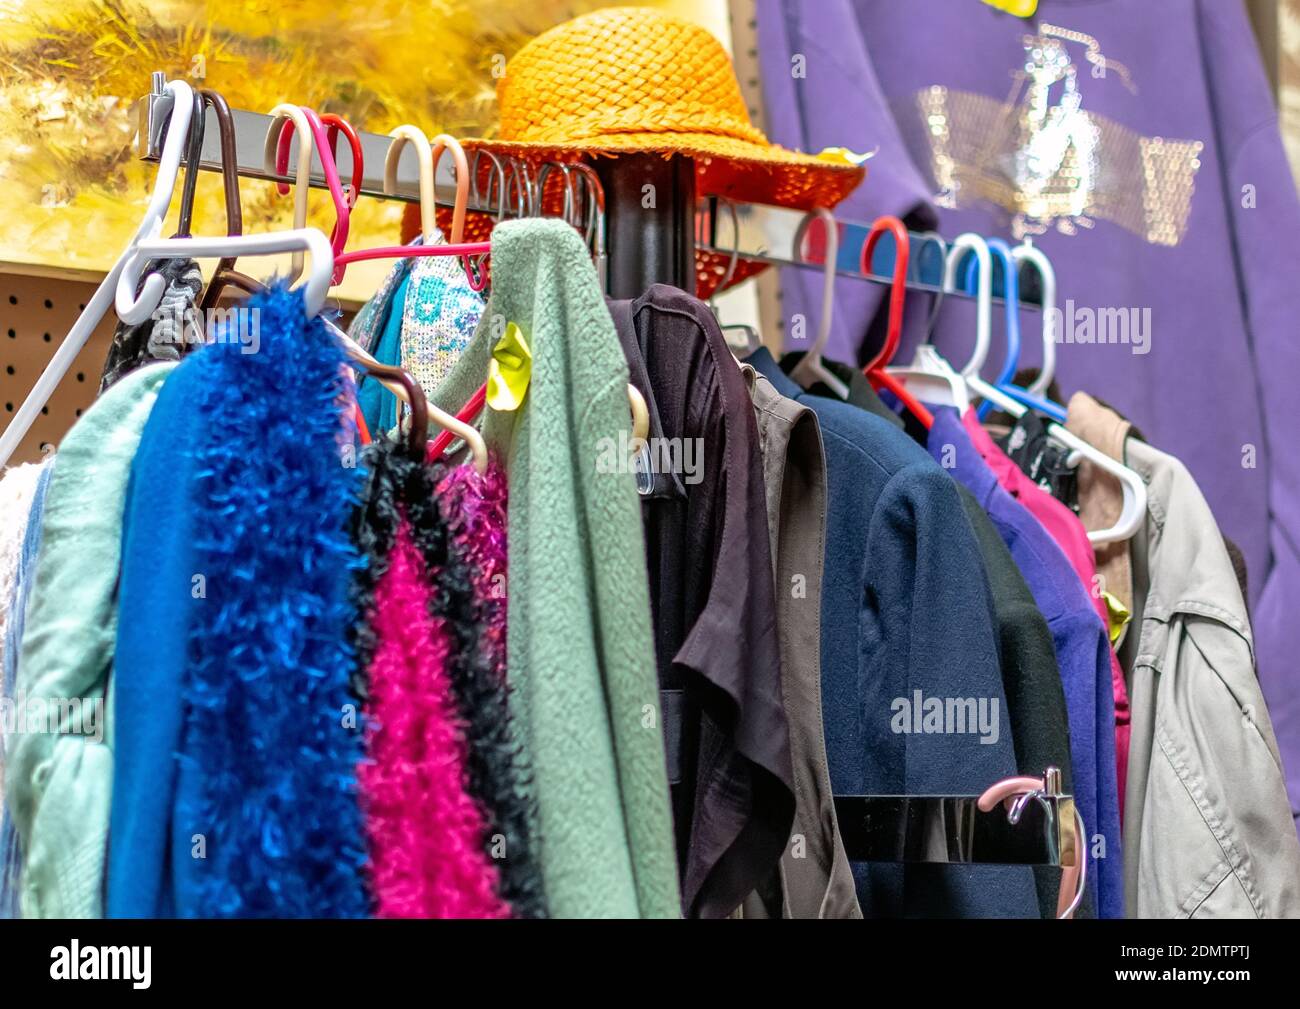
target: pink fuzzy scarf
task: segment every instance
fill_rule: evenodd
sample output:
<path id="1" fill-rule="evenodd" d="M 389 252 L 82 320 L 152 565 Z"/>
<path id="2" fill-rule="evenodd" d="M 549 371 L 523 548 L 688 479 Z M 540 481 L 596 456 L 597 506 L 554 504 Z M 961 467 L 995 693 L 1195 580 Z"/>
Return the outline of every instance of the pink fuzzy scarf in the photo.
<path id="1" fill-rule="evenodd" d="M 506 675 L 506 657 L 507 495 L 507 476 L 494 458 L 483 476 L 468 464 L 460 465 L 449 471 L 438 487 L 438 498 L 449 530 L 471 573 L 480 630 L 480 648 L 492 668 L 504 683 Z"/>
<path id="2" fill-rule="evenodd" d="M 370 846 L 372 883 L 379 918 L 509 918 L 511 909 L 499 896 L 499 874 L 484 850 L 485 819 L 466 789 L 467 741 L 446 669 L 451 643 L 448 627 L 430 615 L 430 584 L 423 560 L 413 540 L 405 517 L 399 523 L 388 567 L 377 583 L 371 619 L 375 642 L 370 671 L 370 699 L 367 714 L 368 759 L 357 773 L 365 803 Z"/>

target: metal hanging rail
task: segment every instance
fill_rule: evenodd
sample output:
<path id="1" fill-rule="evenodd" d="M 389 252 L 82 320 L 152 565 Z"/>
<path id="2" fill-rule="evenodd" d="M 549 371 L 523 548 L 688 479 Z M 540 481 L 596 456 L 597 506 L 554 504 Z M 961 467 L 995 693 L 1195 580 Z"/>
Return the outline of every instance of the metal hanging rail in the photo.
<path id="1" fill-rule="evenodd" d="M 735 225 L 725 209 L 726 202 L 713 197 L 702 202 L 697 221 L 697 248 L 730 257 L 736 249 L 741 258 L 782 266 L 794 266 L 821 272 L 825 265 L 805 258 L 799 244 L 809 216 L 800 211 L 759 204 L 733 203 L 736 213 Z M 887 236 L 877 245 L 871 274 L 859 271 L 861 253 L 871 229 L 871 224 L 836 217 L 839 231 L 836 273 L 839 277 L 861 280 L 887 286 L 892 282 L 893 240 Z M 944 268 L 944 249 L 933 235 L 910 231 L 907 290 L 940 295 Z M 1020 306 L 1026 310 L 1039 310 L 1038 275 L 1032 271 L 1022 277 Z M 943 297 L 973 300 L 975 296 L 960 290 L 947 292 Z M 993 304 L 1005 305 L 1005 298 L 994 293 Z M 732 234 L 738 228 L 738 239 Z"/>
<path id="2" fill-rule="evenodd" d="M 414 203 L 419 201 L 418 155 L 413 145 L 405 145 L 397 164 L 396 193 L 385 194 L 383 183 L 385 156 L 393 141 L 389 136 L 358 131 L 365 165 L 359 194 Z M 232 108 L 239 176 L 247 178 L 292 183 L 301 137 L 292 137 L 289 162 L 290 175 L 268 170 L 263 160 L 264 142 L 273 120 L 270 115 Z M 135 133 L 132 145 L 138 157 L 155 163 L 161 154 L 164 128 L 170 114 L 171 96 L 155 90 L 137 101 L 134 108 Z M 223 163 L 216 111 L 207 107 L 200 168 L 220 173 Z M 455 185 L 450 156 L 438 161 L 435 182 L 438 204 L 450 207 L 454 204 Z M 339 177 L 345 181 L 351 178 L 353 163 L 350 147 L 345 142 L 339 144 L 336 159 Z M 315 188 L 327 188 L 319 152 L 312 151 L 311 185 Z M 470 210 L 495 213 L 496 208 L 471 200 Z"/>
<path id="3" fill-rule="evenodd" d="M 722 255 L 822 271 L 822 264 L 805 260 L 799 244 L 807 214 L 799 211 L 757 204 L 736 203 L 739 236 L 733 243 L 730 216 L 719 212 L 720 200 L 709 198 L 693 202 L 695 248 Z M 413 145 L 405 145 L 397 162 L 395 191 L 388 195 L 383 188 L 383 165 L 392 140 L 386 135 L 358 131 L 365 162 L 360 195 L 417 203 L 419 198 L 418 159 Z M 233 108 L 238 174 L 246 178 L 292 183 L 295 176 L 269 170 L 264 162 L 264 144 L 272 116 Z M 164 91 L 165 75 L 155 72 L 151 93 L 136 101 L 134 151 L 144 160 L 157 161 L 162 150 L 163 128 L 170 111 L 171 97 Z M 858 260 L 871 224 L 837 218 L 840 229 L 837 275 L 887 285 L 891 240 L 881 241 L 874 265 L 878 273 L 859 273 Z M 938 244 L 931 237 L 912 232 L 908 290 L 939 294 L 943 266 Z M 653 278 L 689 287 L 689 272 L 684 274 L 680 255 L 660 257 L 675 264 L 672 270 L 650 268 L 653 257 L 639 249 L 634 264 L 614 242 L 610 247 L 610 273 L 654 274 Z M 223 165 L 215 110 L 208 107 L 200 167 L 218 173 Z M 451 157 L 439 159 L 435 176 L 436 203 L 449 208 L 454 205 L 455 183 Z M 502 188 L 484 198 L 473 186 L 468 209 L 496 216 L 518 209 L 505 199 Z M 616 217 L 617 193 L 609 185 L 609 175 L 618 169 L 612 159 L 599 159 L 596 168 L 606 184 L 596 199 Z M 341 142 L 335 158 L 341 179 L 351 179 L 352 150 Z M 312 154 L 311 186 L 327 187 L 318 151 Z M 1022 308 L 1037 309 L 1034 280 L 1022 286 Z M 594 223 L 607 224 L 601 212 L 596 223 L 586 220 L 580 207 L 571 219 L 589 231 Z M 289 164 L 295 166 L 300 137 L 293 135 Z M 974 296 L 960 290 L 947 293 L 944 297 L 972 300 Z M 672 244 L 666 237 L 660 242 L 669 252 Z M 601 235 L 601 248 L 610 236 Z"/>

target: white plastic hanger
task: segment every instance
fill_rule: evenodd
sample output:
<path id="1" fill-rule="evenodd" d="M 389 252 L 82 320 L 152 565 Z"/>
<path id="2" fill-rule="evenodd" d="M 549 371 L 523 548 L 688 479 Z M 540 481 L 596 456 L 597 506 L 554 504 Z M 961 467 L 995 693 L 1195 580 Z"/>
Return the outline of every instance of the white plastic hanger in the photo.
<path id="1" fill-rule="evenodd" d="M 1012 250 L 1012 258 L 1017 267 L 1027 261 L 1037 269 L 1041 279 L 1042 298 L 1041 302 L 1043 343 L 1042 362 L 1039 374 L 1027 387 L 1027 391 L 1037 397 L 1044 397 L 1054 375 L 1055 361 L 1055 336 L 1053 326 L 1054 311 L 1056 304 L 1056 280 L 1053 267 L 1047 256 L 1027 238 Z"/>
<path id="2" fill-rule="evenodd" d="M 444 150 L 450 149 L 455 166 L 457 191 L 450 234 L 451 244 L 461 244 L 469 196 L 470 176 L 467 159 L 462 147 L 456 139 L 446 134 L 437 134 L 432 144 L 422 130 L 415 126 L 404 123 L 388 133 L 393 140 L 386 152 L 383 191 L 390 196 L 396 192 L 398 166 L 402 149 L 407 141 L 416 148 L 419 177 L 421 232 L 425 244 L 433 243 L 437 234 L 435 177 L 436 165 Z"/>
<path id="3" fill-rule="evenodd" d="M 964 251 L 970 250 L 975 253 L 978 266 L 976 343 L 969 362 L 960 370 L 962 375 L 977 374 L 986 361 L 991 342 L 992 280 L 992 261 L 987 242 L 978 234 L 967 232 L 959 235 L 954 241 L 945 264 L 944 290 L 949 293 L 954 290 L 957 270 Z"/>
<path id="4" fill-rule="evenodd" d="M 955 406 L 961 414 L 968 408 L 970 391 L 989 400 L 1017 418 L 1024 416 L 1028 408 L 979 376 L 979 370 L 988 354 L 992 292 L 991 259 L 986 241 L 973 233 L 964 233 L 954 240 L 945 265 L 943 292 L 953 290 L 957 266 L 965 250 L 974 250 L 978 260 L 977 317 L 977 343 L 971 359 L 958 375 L 931 343 L 918 346 L 913 369 L 888 371 L 903 378 L 912 392 L 921 400 Z M 1088 532 L 1089 541 L 1095 546 L 1130 539 L 1144 522 L 1147 500 L 1145 484 L 1139 474 L 1107 456 L 1059 424 L 1051 422 L 1046 429 L 1049 436 L 1117 478 L 1121 484 L 1123 498 L 1120 518 L 1112 528 Z M 1022 246 L 1026 251 L 1022 258 L 1030 258 L 1044 273 L 1044 309 L 1048 307 L 1049 292 L 1054 302 L 1055 280 L 1051 265 L 1038 249 Z M 962 384 L 967 391 L 960 394 L 954 386 L 955 382 Z"/>
<path id="5" fill-rule="evenodd" d="M 173 102 L 153 191 L 141 223 L 127 247 L 96 290 L 5 429 L 0 435 L 0 467 L 7 462 L 113 302 L 116 285 L 124 265 L 138 242 L 147 236 L 158 234 L 172 197 L 183 151 L 187 142 L 193 102 L 193 90 L 183 81 L 170 81 L 165 87 Z M 161 277 L 151 276 L 145 285 L 156 292 L 152 301 L 156 305 L 162 294 L 164 282 Z"/>
<path id="6" fill-rule="evenodd" d="M 275 174 L 277 148 L 282 129 L 279 120 L 287 118 L 294 123 L 294 134 L 298 142 L 298 155 L 295 173 L 293 229 L 304 229 L 307 225 L 307 220 L 314 138 L 305 114 L 299 106 L 283 102 L 270 111 L 272 121 L 264 141 L 264 169 L 269 173 Z M 292 254 L 289 271 L 285 275 L 290 283 L 301 276 L 304 264 L 303 252 L 299 250 Z"/>
<path id="7" fill-rule="evenodd" d="M 983 238 L 973 233 L 963 233 L 954 240 L 946 255 L 941 293 L 946 294 L 953 290 L 958 265 L 966 252 L 971 251 L 976 255 L 978 268 L 976 345 L 970 363 L 959 373 L 945 360 L 932 343 L 924 343 L 917 347 L 911 366 L 904 368 L 887 368 L 887 372 L 903 381 L 914 395 L 924 402 L 955 407 L 961 413 L 970 407 L 969 389 L 963 377 L 972 367 L 977 373 L 989 350 L 992 288 L 991 258 L 987 244 Z M 931 316 L 931 327 L 937 318 L 936 314 Z"/>
<path id="8" fill-rule="evenodd" d="M 961 371 L 969 391 L 994 403 L 1017 418 L 1024 416 L 1027 407 L 981 377 L 978 372 L 988 354 L 991 301 L 991 261 L 985 241 L 972 233 L 965 233 L 955 240 L 945 270 L 944 291 L 951 290 L 962 245 L 974 249 L 979 260 L 977 345 L 971 359 Z M 1146 487 L 1139 474 L 1107 456 L 1059 424 L 1051 421 L 1045 428 L 1050 437 L 1072 450 L 1072 454 L 1084 457 L 1120 480 L 1123 498 L 1120 518 L 1113 527 L 1088 532 L 1089 541 L 1095 546 L 1129 539 L 1136 533 L 1144 520 L 1146 509 Z M 1044 308 L 1049 307 L 1047 301 L 1049 292 L 1054 304 L 1055 280 L 1051 265 L 1038 249 L 1022 246 L 1025 251 L 1020 258 L 1030 258 L 1044 273 Z M 929 367 L 939 367 L 932 359 Z M 1054 368 L 1054 355 L 1048 360 Z"/>
<path id="9" fill-rule="evenodd" d="M 127 310 L 134 308 L 134 291 L 150 260 L 163 258 L 240 257 L 276 254 L 286 252 L 311 252 L 312 268 L 304 287 L 305 310 L 309 317 L 318 314 L 324 306 L 330 285 L 334 259 L 332 247 L 324 234 L 314 227 L 262 234 L 181 238 L 165 238 L 152 237 L 139 241 L 127 255 L 117 283 L 117 300 L 120 315 L 125 319 L 124 306 Z"/>
<path id="10" fill-rule="evenodd" d="M 971 405 L 968 388 L 964 379 L 939 353 L 933 345 L 928 343 L 917 346 L 910 368 L 886 368 L 890 374 L 899 378 L 916 398 L 926 404 L 951 406 L 963 414 Z"/>
<path id="11" fill-rule="evenodd" d="M 824 283 L 819 328 L 814 344 L 790 372 L 790 377 L 806 389 L 820 381 L 841 399 L 847 399 L 849 392 L 848 387 L 826 367 L 822 359 L 822 352 L 830 334 L 834 296 L 834 285 L 838 252 L 838 226 L 832 214 L 824 208 L 817 207 L 811 213 L 823 221 L 826 230 Z M 801 238 L 795 244 L 802 245 Z M 805 218 L 805 226 L 810 218 Z"/>
<path id="12" fill-rule="evenodd" d="M 1121 513 L 1115 525 L 1110 528 L 1088 532 L 1088 540 L 1095 546 L 1127 540 L 1137 533 L 1144 520 L 1147 504 L 1146 485 L 1138 473 L 1113 459 L 1059 424 L 1052 422 L 1045 427 L 1048 435 L 1077 454 L 1119 479 L 1122 490 L 1122 504 Z M 1018 418 L 1026 413 L 1027 407 L 975 374 L 965 378 L 972 391 L 996 404 L 1008 413 Z"/>

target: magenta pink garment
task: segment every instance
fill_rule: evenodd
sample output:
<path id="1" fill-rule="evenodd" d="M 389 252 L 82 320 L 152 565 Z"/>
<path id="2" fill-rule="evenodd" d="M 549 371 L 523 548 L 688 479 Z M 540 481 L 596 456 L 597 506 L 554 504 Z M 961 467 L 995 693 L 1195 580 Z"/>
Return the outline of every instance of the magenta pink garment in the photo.
<path id="1" fill-rule="evenodd" d="M 506 676 L 506 647 L 507 617 L 505 588 L 507 571 L 507 511 L 508 481 L 505 473 L 494 456 L 484 474 L 480 475 L 469 462 L 451 469 L 438 486 L 437 493 L 452 538 L 459 546 L 472 573 L 480 637 L 480 647 L 486 659 L 504 683 Z"/>
<path id="2" fill-rule="evenodd" d="M 974 410 L 969 408 L 962 416 L 963 424 L 984 461 L 994 473 L 1000 485 L 1027 510 L 1048 532 L 1064 553 L 1083 583 L 1104 626 L 1109 628 L 1109 616 L 1105 601 L 1095 587 L 1096 570 L 1094 553 L 1083 524 L 1067 506 L 1042 489 L 1006 455 L 982 426 Z M 1112 646 L 1110 650 L 1112 684 L 1115 708 L 1116 757 L 1119 793 L 1119 809 L 1122 820 L 1130 738 L 1130 725 L 1127 689 L 1121 665 Z"/>
<path id="3" fill-rule="evenodd" d="M 399 524 L 388 567 L 377 583 L 370 620 L 376 640 L 369 673 L 370 696 L 367 712 L 367 761 L 357 770 L 370 843 L 370 869 L 379 918 L 509 918 L 509 906 L 498 897 L 500 876 L 484 851 L 485 818 L 466 789 L 467 742 L 445 666 L 450 648 L 450 634 L 444 623 L 430 615 L 430 588 L 424 565 L 405 518 Z"/>

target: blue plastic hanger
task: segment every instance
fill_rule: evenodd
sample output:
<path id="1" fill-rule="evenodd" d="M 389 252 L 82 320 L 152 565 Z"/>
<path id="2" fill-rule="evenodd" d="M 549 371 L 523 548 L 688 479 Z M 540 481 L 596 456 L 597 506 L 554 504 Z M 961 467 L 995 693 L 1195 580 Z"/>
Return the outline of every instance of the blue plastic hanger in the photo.
<path id="1" fill-rule="evenodd" d="M 1051 378 L 1048 361 L 1054 363 L 1053 335 L 1050 323 L 1050 313 L 1055 301 L 1055 280 L 1050 265 L 1040 251 L 1025 243 L 1013 250 L 1002 239 L 992 238 L 987 241 L 990 251 L 1003 268 L 1007 342 L 1007 352 L 1002 369 L 992 384 L 1019 402 L 1062 423 L 1066 420 L 1066 409 L 1041 395 Z M 1032 391 L 1012 383 L 1018 362 L 1021 343 L 1019 327 L 1019 265 L 1023 259 L 1029 259 L 1043 276 L 1045 296 L 1043 308 L 1044 324 L 1044 371 L 1034 383 Z M 968 293 L 975 293 L 975 281 L 978 268 L 977 261 L 972 258 L 967 265 L 965 284 Z M 994 404 L 986 398 L 977 408 L 978 417 L 983 421 L 994 410 Z"/>
<path id="2" fill-rule="evenodd" d="M 998 238 L 991 238 L 986 241 L 994 262 L 1002 264 L 1007 344 L 1003 365 L 993 383 L 1000 387 L 1009 385 L 1015 373 L 1020 351 L 1018 272 L 1014 263 L 1011 250 L 1005 241 Z M 972 256 L 968 261 L 964 285 L 968 293 L 974 294 L 978 267 L 977 260 Z M 993 404 L 986 401 L 977 406 L 977 414 L 982 421 L 993 411 Z M 992 269 L 993 277 L 996 282 L 997 270 Z"/>

